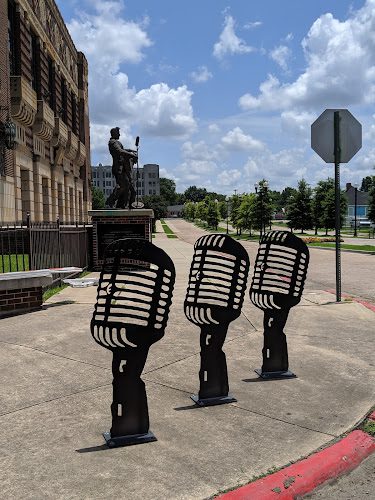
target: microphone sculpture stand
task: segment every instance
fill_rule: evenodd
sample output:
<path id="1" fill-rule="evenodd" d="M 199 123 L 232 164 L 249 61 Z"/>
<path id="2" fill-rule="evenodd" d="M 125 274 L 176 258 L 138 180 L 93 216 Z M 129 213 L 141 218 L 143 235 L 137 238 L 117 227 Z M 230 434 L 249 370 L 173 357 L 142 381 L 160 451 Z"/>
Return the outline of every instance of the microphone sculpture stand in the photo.
<path id="1" fill-rule="evenodd" d="M 295 374 L 289 371 L 287 341 L 283 331 L 291 308 L 299 303 L 301 298 L 309 262 L 309 251 L 307 245 L 299 238 L 289 232 L 283 231 L 271 231 L 262 237 L 256 259 L 253 279 L 250 289 L 250 298 L 253 304 L 264 311 L 264 333 L 263 362 L 262 369 L 254 371 L 264 379 L 288 378 L 295 377 Z"/>
<path id="2" fill-rule="evenodd" d="M 191 322 L 200 327 L 201 365 L 199 375 L 200 385 L 199 394 L 191 396 L 192 401 L 201 406 L 215 405 L 237 401 L 229 392 L 228 376 L 225 354 L 222 349 L 230 322 L 237 318 L 240 314 L 245 293 L 249 266 L 249 258 L 247 253 L 241 245 L 229 236 L 220 234 L 214 234 L 199 238 L 195 243 L 193 260 L 191 265 L 187 292 L 184 304 L 185 315 Z"/>
<path id="3" fill-rule="evenodd" d="M 103 266 L 97 291 L 97 299 L 91 323 L 91 334 L 97 343 L 113 352 L 112 370 L 113 374 L 113 401 L 111 406 L 112 424 L 111 430 L 103 435 L 109 447 L 132 445 L 157 440 L 149 428 L 149 417 L 145 385 L 141 377 L 150 346 L 162 338 L 167 324 L 175 278 L 175 270 L 173 262 L 163 250 L 143 239 L 123 239 L 112 242 L 106 249 Z"/>

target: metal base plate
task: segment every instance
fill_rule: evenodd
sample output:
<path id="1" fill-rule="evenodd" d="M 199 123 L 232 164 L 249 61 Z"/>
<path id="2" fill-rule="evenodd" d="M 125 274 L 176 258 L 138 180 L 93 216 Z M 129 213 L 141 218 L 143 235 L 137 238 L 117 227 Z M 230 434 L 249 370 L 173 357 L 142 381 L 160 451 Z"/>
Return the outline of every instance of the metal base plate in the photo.
<path id="1" fill-rule="evenodd" d="M 203 399 L 199 399 L 199 395 L 192 395 L 191 398 L 196 404 L 202 407 L 205 406 L 211 406 L 216 405 L 225 404 L 233 402 L 237 402 L 237 399 L 235 398 L 230 394 L 226 396 L 216 397 Z"/>
<path id="2" fill-rule="evenodd" d="M 111 432 L 104 432 L 103 435 L 104 438 L 108 447 L 112 448 L 117 447 L 134 445 L 141 444 L 149 442 L 157 441 L 157 439 L 153 433 L 149 432 L 145 434 L 138 434 L 122 436 L 111 437 Z"/>
<path id="3" fill-rule="evenodd" d="M 265 380 L 280 379 L 292 378 L 296 378 L 297 377 L 294 373 L 289 370 L 285 371 L 265 372 L 264 371 L 263 373 L 261 369 L 257 369 L 253 371 L 258 374 L 258 376 Z"/>

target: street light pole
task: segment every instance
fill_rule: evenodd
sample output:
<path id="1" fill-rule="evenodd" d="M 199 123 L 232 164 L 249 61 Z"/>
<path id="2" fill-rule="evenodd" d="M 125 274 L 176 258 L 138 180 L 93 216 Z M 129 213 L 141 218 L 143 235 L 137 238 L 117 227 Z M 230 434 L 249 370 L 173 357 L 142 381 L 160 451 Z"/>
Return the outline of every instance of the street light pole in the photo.
<path id="1" fill-rule="evenodd" d="M 266 221 L 263 215 L 264 209 L 264 194 L 267 193 L 268 187 L 268 182 L 266 181 L 264 181 L 262 185 L 262 220 L 264 220 L 263 230 L 263 234 L 265 234 L 266 230 Z"/>
<path id="2" fill-rule="evenodd" d="M 354 215 L 354 237 L 357 237 L 357 200 L 358 184 L 354 184 L 355 194 L 355 198 Z"/>
<path id="3" fill-rule="evenodd" d="M 229 234 L 228 226 L 229 212 L 229 198 L 230 197 L 226 196 L 225 200 L 227 204 L 227 208 L 226 221 L 226 234 Z"/>

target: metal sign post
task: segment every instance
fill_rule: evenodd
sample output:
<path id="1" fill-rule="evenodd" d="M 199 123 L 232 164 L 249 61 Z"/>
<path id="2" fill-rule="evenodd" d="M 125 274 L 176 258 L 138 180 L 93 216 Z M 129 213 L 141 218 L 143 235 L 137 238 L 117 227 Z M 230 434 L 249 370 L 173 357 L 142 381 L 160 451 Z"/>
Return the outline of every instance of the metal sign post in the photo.
<path id="1" fill-rule="evenodd" d="M 341 302 L 341 259 L 340 236 L 341 217 L 340 194 L 340 157 L 341 153 L 340 146 L 340 116 L 339 111 L 334 111 L 334 146 L 335 168 L 335 235 L 336 271 L 336 301 Z"/>
<path id="2" fill-rule="evenodd" d="M 337 302 L 341 302 L 341 264 L 340 241 L 341 218 L 340 201 L 341 196 L 340 189 L 340 163 L 346 163 L 362 148 L 362 126 L 350 112 L 346 109 L 326 109 L 311 126 L 311 148 L 327 163 L 334 163 L 335 167 L 335 224 L 336 258 L 336 298 Z"/>

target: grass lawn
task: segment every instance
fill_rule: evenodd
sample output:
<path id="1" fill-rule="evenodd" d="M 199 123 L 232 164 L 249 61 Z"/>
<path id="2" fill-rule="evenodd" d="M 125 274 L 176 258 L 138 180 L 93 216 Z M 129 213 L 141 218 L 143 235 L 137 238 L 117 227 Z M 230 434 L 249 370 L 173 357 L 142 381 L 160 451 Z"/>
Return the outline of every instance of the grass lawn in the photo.
<path id="1" fill-rule="evenodd" d="M 14 254 L 9 255 L 0 255 L 0 273 L 7 272 L 25 271 L 29 270 L 29 256 L 25 254 L 25 255 L 20 254 L 16 255 Z M 18 264 L 18 270 L 17 267 L 17 262 Z"/>
<path id="2" fill-rule="evenodd" d="M 164 221 L 163 219 L 159 220 L 161 221 L 162 227 L 164 231 L 168 238 L 177 238 L 177 234 L 176 236 L 175 234 Z"/>
<path id="3" fill-rule="evenodd" d="M 340 245 L 341 249 L 355 250 L 362 251 L 371 252 L 375 253 L 375 245 L 359 245 L 345 244 L 345 243 Z M 335 248 L 335 243 L 319 242 L 316 242 L 312 243 L 308 243 L 308 246 L 315 246 L 320 247 Z"/>

